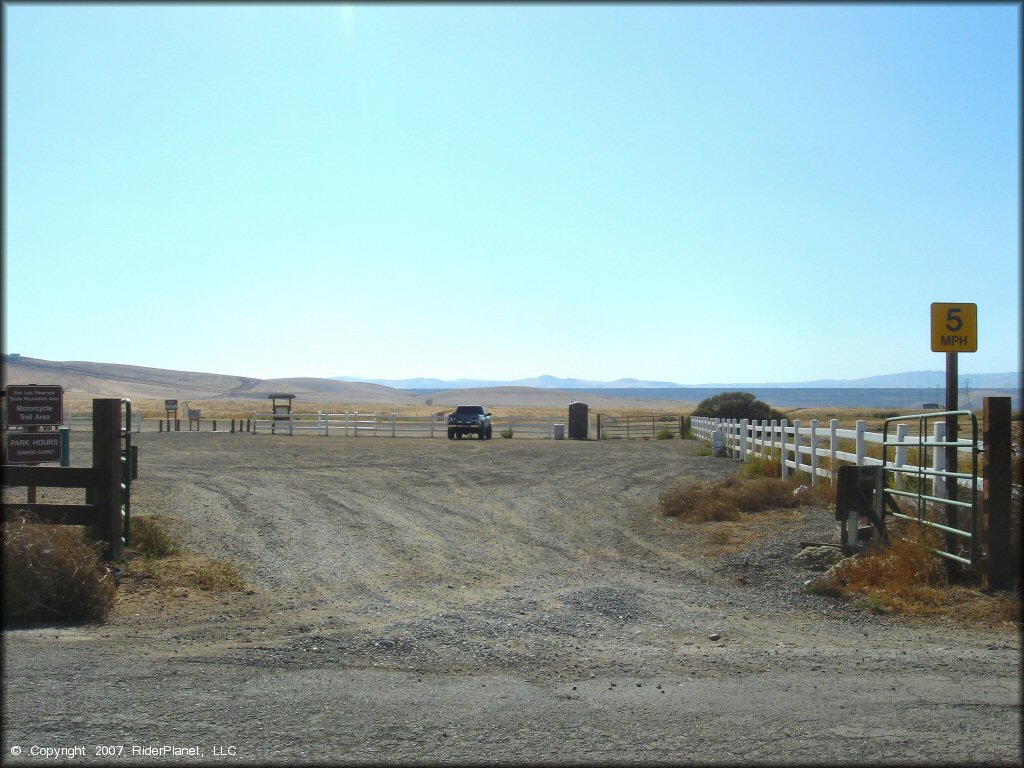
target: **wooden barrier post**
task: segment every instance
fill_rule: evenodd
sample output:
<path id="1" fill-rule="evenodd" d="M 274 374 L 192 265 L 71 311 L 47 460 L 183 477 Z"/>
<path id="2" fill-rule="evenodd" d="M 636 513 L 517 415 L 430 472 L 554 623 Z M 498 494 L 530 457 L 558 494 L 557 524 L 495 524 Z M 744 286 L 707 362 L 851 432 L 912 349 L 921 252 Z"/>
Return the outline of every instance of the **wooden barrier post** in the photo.
<path id="1" fill-rule="evenodd" d="M 1011 487 L 1012 483 L 1011 452 L 1011 397 L 984 397 L 983 466 L 983 511 L 984 531 L 988 554 L 986 565 L 987 585 L 989 590 L 1004 590 L 1012 588 L 1015 572 L 1011 542 Z"/>
<path id="2" fill-rule="evenodd" d="M 99 534 L 107 542 L 106 557 L 113 561 L 121 558 L 123 527 L 121 501 L 121 449 L 120 419 L 121 399 L 93 399 L 93 468 L 97 483 L 93 490 L 93 502 L 96 508 Z"/>

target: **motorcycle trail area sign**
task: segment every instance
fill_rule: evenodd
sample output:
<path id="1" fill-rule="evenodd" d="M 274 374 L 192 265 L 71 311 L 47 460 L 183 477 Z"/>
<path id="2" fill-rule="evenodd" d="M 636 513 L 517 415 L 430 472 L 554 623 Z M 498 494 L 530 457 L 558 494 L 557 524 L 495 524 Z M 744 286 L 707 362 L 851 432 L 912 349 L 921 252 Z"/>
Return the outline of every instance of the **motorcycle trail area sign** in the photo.
<path id="1" fill-rule="evenodd" d="M 63 423 L 63 387 L 56 385 L 7 385 L 5 392 L 7 426 L 12 427 L 58 426 Z"/>

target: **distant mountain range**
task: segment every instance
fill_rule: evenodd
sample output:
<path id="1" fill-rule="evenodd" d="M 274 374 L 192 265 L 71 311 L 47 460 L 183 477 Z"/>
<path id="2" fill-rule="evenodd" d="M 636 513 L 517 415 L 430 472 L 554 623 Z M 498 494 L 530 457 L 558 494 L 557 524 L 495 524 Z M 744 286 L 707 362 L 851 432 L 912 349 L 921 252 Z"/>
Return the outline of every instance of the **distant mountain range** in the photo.
<path id="1" fill-rule="evenodd" d="M 684 386 L 673 382 L 645 381 L 629 378 L 606 382 L 557 377 L 545 375 L 537 377 L 513 380 L 491 380 L 469 379 L 444 380 L 432 378 L 417 378 L 396 380 L 382 379 L 371 379 L 348 376 L 331 377 L 335 380 L 351 382 L 376 383 L 398 389 L 457 389 L 484 388 L 502 386 L 529 387 L 545 389 L 567 389 L 626 388 L 638 389 L 653 388 L 678 388 Z"/>
<path id="2" fill-rule="evenodd" d="M 349 376 L 330 377 L 336 381 L 370 383 L 400 389 L 437 389 L 441 390 L 507 386 L 530 387 L 546 389 L 609 389 L 718 388 L 905 388 L 925 389 L 945 387 L 945 371 L 918 371 L 880 375 L 856 379 L 827 379 L 797 382 L 775 383 L 713 383 L 686 385 L 672 382 L 640 380 L 632 378 L 604 381 L 586 380 L 545 375 L 533 378 L 510 380 L 492 380 L 466 379 L 446 380 L 431 378 L 391 379 L 374 379 Z M 986 388 L 1015 389 L 1022 385 L 1019 372 L 963 374 L 959 376 L 959 387 L 976 389 Z"/>

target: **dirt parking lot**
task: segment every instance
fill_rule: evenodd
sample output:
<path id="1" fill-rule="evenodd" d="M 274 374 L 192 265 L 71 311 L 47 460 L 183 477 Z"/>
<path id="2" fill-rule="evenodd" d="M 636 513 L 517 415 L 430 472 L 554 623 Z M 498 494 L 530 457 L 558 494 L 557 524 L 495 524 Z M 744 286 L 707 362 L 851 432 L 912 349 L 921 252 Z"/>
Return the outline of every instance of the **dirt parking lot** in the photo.
<path id="1" fill-rule="evenodd" d="M 181 763 L 723 763 L 899 763 L 1020 764 L 1020 636 L 1011 629 L 967 629 L 870 615 L 800 589 L 811 574 L 792 562 L 800 540 L 826 541 L 833 533 L 831 513 L 813 507 L 767 516 L 758 539 L 716 547 L 704 529 L 656 517 L 657 494 L 678 480 L 716 480 L 736 471 L 734 462 L 702 455 L 695 441 L 429 440 L 179 432 L 135 434 L 141 461 L 133 501 L 135 514 L 162 516 L 191 552 L 234 563 L 251 588 L 236 594 L 207 594 L 195 589 L 153 591 L 126 579 L 112 618 L 103 625 L 4 631 L 3 762 L 41 764 L 38 748 L 84 747 L 72 762 Z M 73 464 L 88 465 L 89 434 L 73 433 Z M 111 756 L 95 754 L 100 746 L 121 748 Z"/>

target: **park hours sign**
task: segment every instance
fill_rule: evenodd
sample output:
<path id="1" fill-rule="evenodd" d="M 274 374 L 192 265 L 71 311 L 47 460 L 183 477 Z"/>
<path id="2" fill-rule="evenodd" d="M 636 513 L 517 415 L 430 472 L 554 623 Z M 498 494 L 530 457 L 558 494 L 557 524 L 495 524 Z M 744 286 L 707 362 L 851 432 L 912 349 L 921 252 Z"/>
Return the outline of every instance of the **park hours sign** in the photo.
<path id="1" fill-rule="evenodd" d="M 977 335 L 977 305 L 973 303 L 931 303 L 931 351 L 936 352 L 976 352 L 978 340 Z"/>

